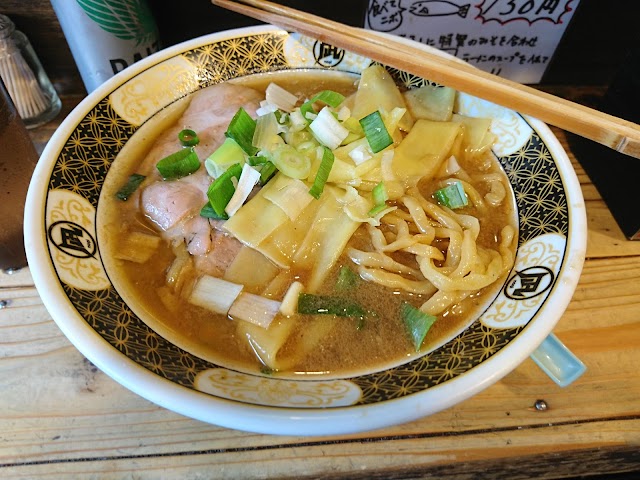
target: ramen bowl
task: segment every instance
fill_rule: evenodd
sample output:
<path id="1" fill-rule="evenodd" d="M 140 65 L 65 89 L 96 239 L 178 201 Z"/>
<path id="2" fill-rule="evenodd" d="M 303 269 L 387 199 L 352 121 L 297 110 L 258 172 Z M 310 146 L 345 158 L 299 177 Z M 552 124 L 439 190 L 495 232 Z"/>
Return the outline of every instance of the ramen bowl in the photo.
<path id="1" fill-rule="evenodd" d="M 258 372 L 252 373 L 201 357 L 177 344 L 170 335 L 153 328 L 148 313 L 127 302 L 102 255 L 99 215 L 101 192 L 113 164 L 135 134 L 163 110 L 196 91 L 216 83 L 247 75 L 293 69 L 331 69 L 357 74 L 371 64 L 371 60 L 269 25 L 213 34 L 171 47 L 139 62 L 109 80 L 81 102 L 56 131 L 42 155 L 29 190 L 25 224 L 26 249 L 34 282 L 53 319 L 78 350 L 108 375 L 137 394 L 168 409 L 199 420 L 234 429 L 273 434 L 318 435 L 353 433 L 410 421 L 456 405 L 502 378 L 529 356 L 548 337 L 567 306 L 578 281 L 585 253 L 586 227 L 584 204 L 577 178 L 562 147 L 545 124 L 489 102 L 460 93 L 457 102 L 458 112 L 470 116 L 490 117 L 497 140 L 492 150 L 508 177 L 516 203 L 518 222 L 518 241 L 514 268 L 477 318 L 446 341 L 422 355 L 386 367 L 337 377 L 292 378 Z M 410 88 L 425 81 L 404 72 L 389 70 L 399 84 Z"/>

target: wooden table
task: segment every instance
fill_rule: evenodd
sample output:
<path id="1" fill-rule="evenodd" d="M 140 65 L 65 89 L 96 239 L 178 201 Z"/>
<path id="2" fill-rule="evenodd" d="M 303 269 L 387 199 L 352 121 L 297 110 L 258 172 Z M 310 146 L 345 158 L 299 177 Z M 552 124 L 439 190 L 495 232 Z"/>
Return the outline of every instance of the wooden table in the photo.
<path id="1" fill-rule="evenodd" d="M 422 420 L 365 434 L 319 438 L 269 436 L 229 430 L 186 418 L 150 403 L 122 387 L 91 364 L 65 338 L 42 305 L 27 269 L 11 276 L 0 274 L 0 299 L 8 303 L 0 312 L 0 478 L 22 479 L 103 478 L 163 479 L 300 477 L 327 478 L 476 478 L 545 479 L 631 472 L 627 478 L 640 478 L 640 242 L 626 241 L 599 194 L 570 152 L 586 201 L 589 228 L 587 258 L 575 296 L 554 332 L 587 365 L 588 371 L 571 386 L 560 389 L 529 359 L 492 387 L 465 402 Z M 55 123 L 32 132 L 40 148 L 54 129 Z M 532 406 L 541 398 L 549 407 L 542 412 Z M 66 112 L 79 98 L 65 98 Z M 556 129 L 555 134 L 566 144 L 564 133 Z"/>

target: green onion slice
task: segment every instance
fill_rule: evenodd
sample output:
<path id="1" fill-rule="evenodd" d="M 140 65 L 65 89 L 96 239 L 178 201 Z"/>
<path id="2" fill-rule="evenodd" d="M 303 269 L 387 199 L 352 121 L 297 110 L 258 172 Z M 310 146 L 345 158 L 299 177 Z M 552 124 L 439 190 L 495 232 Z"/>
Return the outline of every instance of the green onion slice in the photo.
<path id="1" fill-rule="evenodd" d="M 202 208 L 200 212 L 200 216 L 204 217 L 204 218 L 220 220 L 225 220 L 230 217 L 225 213 L 222 215 L 218 215 L 212 206 L 210 202 L 207 202 Z"/>
<path id="2" fill-rule="evenodd" d="M 274 151 L 271 160 L 271 161 L 283 174 L 291 178 L 298 179 L 306 179 L 309 175 L 311 167 L 311 161 L 307 156 L 299 152 L 293 147 L 287 144 L 279 145 Z"/>
<path id="3" fill-rule="evenodd" d="M 324 189 L 325 184 L 331 171 L 335 158 L 333 153 L 327 147 L 323 147 L 323 156 L 313 184 L 309 191 L 309 192 L 314 198 L 319 199 Z"/>
<path id="4" fill-rule="evenodd" d="M 368 213 L 369 217 L 374 217 L 389 207 L 385 204 L 380 204 L 382 205 L 377 205 L 372 208 Z"/>
<path id="5" fill-rule="evenodd" d="M 361 119 L 360 123 L 363 129 L 365 135 L 373 153 L 381 151 L 393 143 L 393 140 L 386 128 L 381 115 L 379 111 L 375 111 Z"/>
<path id="6" fill-rule="evenodd" d="M 175 179 L 183 177 L 195 172 L 200 166 L 200 161 L 195 151 L 191 148 L 185 148 L 162 159 L 157 163 L 156 167 L 164 179 Z"/>
<path id="7" fill-rule="evenodd" d="M 449 208 L 454 209 L 460 208 L 468 205 L 468 200 L 462 184 L 458 181 L 454 181 L 452 184 L 439 190 L 434 193 L 434 196 L 439 203 Z"/>
<path id="8" fill-rule="evenodd" d="M 312 103 L 318 102 L 322 102 L 328 105 L 333 108 L 337 108 L 345 99 L 344 95 L 334 91 L 329 90 L 325 90 L 316 94 L 310 101 Z"/>
<path id="9" fill-rule="evenodd" d="M 339 272 L 337 281 L 335 286 L 337 290 L 341 291 L 350 290 L 356 286 L 360 277 L 350 268 L 347 266 L 342 266 Z"/>
<path id="10" fill-rule="evenodd" d="M 314 107 L 314 102 L 322 102 L 333 108 L 337 107 L 344 101 L 345 97 L 341 94 L 337 92 L 328 90 L 324 90 L 315 95 L 313 98 L 303 103 L 300 107 L 300 112 L 308 124 L 311 120 L 307 117 L 307 113 L 318 114 Z"/>
<path id="11" fill-rule="evenodd" d="M 126 184 L 122 186 L 116 194 L 116 197 L 120 200 L 125 201 L 135 192 L 146 177 L 143 175 L 135 173 L 131 175 L 128 180 Z"/>
<path id="12" fill-rule="evenodd" d="M 401 315 L 407 331 L 412 341 L 416 352 L 419 351 L 426 336 L 430 328 L 436 321 L 437 317 L 423 312 L 419 309 L 413 306 L 408 303 L 404 302 L 401 307 Z"/>
<path id="13" fill-rule="evenodd" d="M 225 134 L 226 137 L 231 138 L 250 156 L 254 156 L 259 150 L 252 144 L 257 122 L 241 107 L 236 113 L 232 119 Z"/>
<path id="14" fill-rule="evenodd" d="M 374 203 L 374 207 L 368 212 L 369 216 L 374 216 L 382 211 L 387 208 L 386 202 L 389 198 L 384 183 L 380 182 L 374 187 L 372 191 L 372 195 Z"/>
<path id="15" fill-rule="evenodd" d="M 260 170 L 260 185 L 265 185 L 274 175 L 277 171 L 276 166 L 272 162 L 268 161 L 263 164 Z"/>
<path id="16" fill-rule="evenodd" d="M 239 178 L 242 172 L 242 167 L 239 163 L 231 166 L 210 185 L 207 194 L 210 204 L 217 215 L 221 216 L 226 215 L 225 209 L 235 191 L 235 187 L 232 178 L 240 179 Z"/>
<path id="17" fill-rule="evenodd" d="M 317 113 L 313 105 L 313 101 L 308 101 L 303 103 L 300 107 L 300 111 L 303 117 L 307 124 L 311 122 L 313 120 L 309 118 L 308 119 L 307 114 L 310 113 L 316 115 Z"/>
<path id="18" fill-rule="evenodd" d="M 389 198 L 386 188 L 383 182 L 379 182 L 373 189 L 372 194 L 375 205 L 383 205 Z"/>
<path id="19" fill-rule="evenodd" d="M 243 164 L 245 161 L 246 155 L 243 149 L 231 138 L 225 138 L 224 142 L 206 159 L 204 163 L 208 173 L 212 178 L 217 178 L 221 175 L 232 165 L 238 163 Z"/>
<path id="20" fill-rule="evenodd" d="M 247 162 L 250 166 L 254 166 L 263 165 L 267 163 L 269 161 L 267 157 L 261 155 L 259 156 L 252 156 L 247 158 Z"/>
<path id="21" fill-rule="evenodd" d="M 342 317 L 364 317 L 367 313 L 365 309 L 357 303 L 351 300 L 339 297 L 301 293 L 298 299 L 298 313 L 303 314 L 312 314 L 310 315 L 321 314 L 334 315 Z"/>
<path id="22" fill-rule="evenodd" d="M 178 133 L 178 138 L 182 146 L 189 147 L 193 147 L 199 143 L 199 138 L 197 134 L 194 130 L 188 129 L 184 129 Z"/>

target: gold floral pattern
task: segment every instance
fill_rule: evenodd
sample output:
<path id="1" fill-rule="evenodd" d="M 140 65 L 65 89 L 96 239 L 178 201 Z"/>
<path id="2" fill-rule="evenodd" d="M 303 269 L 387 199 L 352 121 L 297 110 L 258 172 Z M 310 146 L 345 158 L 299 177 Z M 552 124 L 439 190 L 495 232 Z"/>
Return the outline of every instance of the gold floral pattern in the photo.
<path id="1" fill-rule="evenodd" d="M 282 393 L 283 380 L 259 374 L 244 376 L 242 382 L 234 383 L 239 378 L 236 372 L 203 360 L 180 349 L 150 329 L 124 302 L 113 285 L 98 289 L 85 288 L 66 280 L 60 268 L 58 274 L 65 293 L 81 317 L 109 344 L 129 359 L 161 377 L 191 389 L 201 388 L 212 395 L 272 405 L 296 403 L 317 406 L 331 406 L 344 403 L 330 400 L 337 398 L 349 398 L 347 404 L 360 405 L 381 402 L 414 394 L 447 382 L 473 369 L 503 349 L 527 327 L 493 328 L 478 320 L 452 340 L 428 354 L 394 368 L 348 379 L 334 384 L 320 380 L 301 381 L 296 383 L 303 394 L 296 402 Z M 49 201 L 53 202 L 57 191 L 67 191 L 84 198 L 95 210 L 104 180 L 112 161 L 137 128 L 117 113 L 107 96 L 97 104 L 78 125 L 64 146 L 54 166 L 49 183 Z M 542 235 L 551 233 L 566 237 L 569 219 L 568 208 L 559 171 L 547 147 L 533 129 L 530 138 L 513 153 L 499 158 L 513 186 L 520 215 L 520 244 Z M 237 76 L 297 67 L 284 53 L 288 35 L 283 32 L 237 35 L 180 54 L 192 64 L 200 88 Z M 426 81 L 401 72 L 395 72 L 398 79 L 406 85 L 417 85 Z M 199 375 L 207 376 L 208 386 L 204 388 Z M 564 253 L 563 248 L 559 248 L 560 264 Z M 257 390 L 247 389 L 246 385 L 258 386 Z M 359 392 L 357 397 L 348 392 Z M 77 262 L 90 261 L 85 258 Z"/>

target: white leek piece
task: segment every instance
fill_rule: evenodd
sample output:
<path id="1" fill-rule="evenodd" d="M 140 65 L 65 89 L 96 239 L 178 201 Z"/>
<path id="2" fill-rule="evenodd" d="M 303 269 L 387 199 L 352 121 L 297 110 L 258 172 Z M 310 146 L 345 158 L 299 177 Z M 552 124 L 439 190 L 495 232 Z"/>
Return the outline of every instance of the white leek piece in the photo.
<path id="1" fill-rule="evenodd" d="M 280 310 L 280 302 L 266 298 L 261 296 L 243 292 L 238 297 L 229 310 L 229 316 L 233 319 L 242 320 L 259 326 L 266 329 L 271 323 Z"/>
<path id="2" fill-rule="evenodd" d="M 233 216 L 244 203 L 260 178 L 260 172 L 254 169 L 249 164 L 244 164 L 243 166 L 241 175 L 238 181 L 238 184 L 234 193 L 229 202 L 225 208 L 225 212 L 230 216 Z"/>
<path id="3" fill-rule="evenodd" d="M 267 102 L 286 112 L 291 112 L 294 108 L 298 100 L 296 96 L 285 89 L 274 83 L 270 83 L 265 92 L 265 97 Z"/>
<path id="4" fill-rule="evenodd" d="M 208 275 L 203 275 L 195 284 L 190 296 L 189 302 L 207 309 L 216 313 L 226 315 L 229 311 L 232 305 L 239 296 L 243 289 L 243 285 L 237 284 Z"/>
<path id="5" fill-rule="evenodd" d="M 291 284 L 284 297 L 280 306 L 280 312 L 286 316 L 290 316 L 294 315 L 297 311 L 298 299 L 304 288 L 303 283 L 296 281 Z"/>
<path id="6" fill-rule="evenodd" d="M 368 144 L 361 144 L 354 148 L 349 152 L 349 156 L 357 166 L 361 164 L 372 158 L 373 154 Z"/>
<path id="7" fill-rule="evenodd" d="M 345 127 L 334 117 L 330 108 L 325 106 L 320 112 L 314 120 L 310 123 L 309 127 L 314 134 L 318 141 L 332 150 L 336 149 L 349 134 L 349 130 Z"/>

